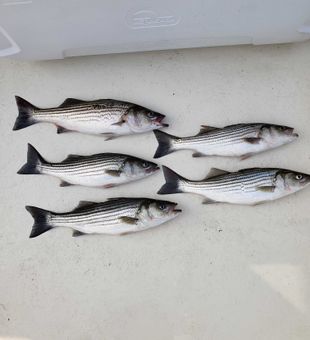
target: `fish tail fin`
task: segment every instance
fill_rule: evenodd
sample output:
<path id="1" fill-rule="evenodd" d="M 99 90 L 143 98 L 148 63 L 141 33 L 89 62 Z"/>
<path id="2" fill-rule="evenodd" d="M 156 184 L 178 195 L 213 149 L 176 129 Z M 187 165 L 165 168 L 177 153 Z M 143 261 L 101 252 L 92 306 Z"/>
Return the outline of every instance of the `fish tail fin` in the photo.
<path id="1" fill-rule="evenodd" d="M 41 174 L 41 166 L 46 163 L 46 162 L 36 149 L 30 144 L 28 143 L 27 161 L 17 173 L 20 174 Z"/>
<path id="2" fill-rule="evenodd" d="M 157 193 L 163 195 L 167 194 L 180 193 L 184 192 L 183 187 L 187 180 L 183 177 L 182 177 L 175 172 L 169 168 L 165 166 L 163 166 L 163 171 L 165 178 L 166 182 L 160 189 Z"/>
<path id="3" fill-rule="evenodd" d="M 37 123 L 33 115 L 33 111 L 38 108 L 36 107 L 24 99 L 18 96 L 15 96 L 16 102 L 18 109 L 19 113 L 18 117 L 17 117 L 14 125 L 13 130 L 19 130 L 34 124 Z"/>
<path id="4" fill-rule="evenodd" d="M 158 142 L 158 147 L 155 153 L 154 158 L 159 158 L 173 152 L 174 151 L 173 144 L 174 140 L 178 138 L 172 135 L 166 133 L 159 130 L 153 130 L 154 133 Z"/>
<path id="5" fill-rule="evenodd" d="M 26 210 L 31 214 L 34 220 L 34 223 L 29 237 L 32 238 L 36 237 L 40 235 L 53 228 L 53 227 L 50 222 L 52 214 L 51 212 L 37 207 L 31 206 L 26 206 Z"/>

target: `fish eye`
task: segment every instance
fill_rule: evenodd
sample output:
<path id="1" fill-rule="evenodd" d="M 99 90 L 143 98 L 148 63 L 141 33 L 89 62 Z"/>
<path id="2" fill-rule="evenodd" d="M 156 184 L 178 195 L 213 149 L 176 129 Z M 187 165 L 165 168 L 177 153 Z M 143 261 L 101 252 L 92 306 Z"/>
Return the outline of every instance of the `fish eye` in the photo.
<path id="1" fill-rule="evenodd" d="M 143 168 L 147 168 L 149 165 L 149 163 L 147 162 L 142 162 L 142 164 L 141 164 Z"/>
<path id="2" fill-rule="evenodd" d="M 147 115 L 147 117 L 152 118 L 156 117 L 154 116 L 156 115 L 152 112 L 148 112 Z"/>
<path id="3" fill-rule="evenodd" d="M 167 208 L 167 204 L 162 202 L 163 203 L 159 203 L 158 205 L 158 208 L 161 210 L 165 210 Z"/>
<path id="4" fill-rule="evenodd" d="M 282 131 L 285 129 L 283 126 L 279 126 L 278 129 Z"/>
<path id="5" fill-rule="evenodd" d="M 303 176 L 302 174 L 298 174 L 295 176 L 296 180 L 300 180 L 304 177 Z"/>

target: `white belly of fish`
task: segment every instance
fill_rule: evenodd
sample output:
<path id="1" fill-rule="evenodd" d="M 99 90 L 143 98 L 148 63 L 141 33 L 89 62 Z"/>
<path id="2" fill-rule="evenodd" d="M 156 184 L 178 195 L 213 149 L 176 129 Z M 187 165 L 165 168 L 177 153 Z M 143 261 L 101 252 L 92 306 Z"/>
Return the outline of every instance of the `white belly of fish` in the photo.
<path id="1" fill-rule="evenodd" d="M 253 144 L 246 142 L 240 142 L 233 144 L 217 144 L 219 145 L 214 144 L 210 145 L 211 144 L 198 144 L 192 147 L 197 151 L 207 156 L 235 156 L 239 157 L 247 154 L 258 153 L 268 149 L 267 144 L 262 141 L 257 144 Z"/>
<path id="2" fill-rule="evenodd" d="M 226 192 L 222 191 L 211 190 L 199 188 L 195 189 L 192 188 L 182 189 L 186 192 L 196 193 L 205 197 L 209 200 L 216 202 L 245 205 L 253 205 L 261 203 L 278 199 L 287 195 L 290 193 L 281 189 L 276 188 L 274 192 L 267 192 L 256 190 L 255 189 L 246 191 L 241 188 L 239 189 L 241 190 L 229 191 Z"/>
<path id="3" fill-rule="evenodd" d="M 63 121 L 59 122 L 59 125 L 69 130 L 76 131 L 83 133 L 92 134 L 104 134 L 111 133 L 119 135 L 124 135 L 132 133 L 129 127 L 127 123 L 123 123 L 122 125 L 113 125 L 113 120 L 112 122 L 92 121 L 73 121 L 67 120 L 69 121 Z"/>
<path id="4" fill-rule="evenodd" d="M 132 133 L 127 123 L 125 122 L 121 124 L 115 124 L 120 122 L 121 118 L 121 115 L 108 115 L 105 117 L 84 117 L 80 119 L 75 119 L 69 116 L 70 117 L 65 118 L 61 116 L 53 115 L 43 115 L 41 114 L 34 117 L 38 122 L 44 122 L 53 123 L 66 129 L 71 131 L 75 131 L 88 134 L 102 134 L 111 133 L 119 135 L 124 135 Z"/>
<path id="5" fill-rule="evenodd" d="M 75 226 L 74 229 L 86 234 L 99 234 L 118 235 L 136 232 L 140 230 L 138 226 L 133 224 L 131 225 L 123 223 L 118 223 L 120 224 L 106 225 L 106 224 L 94 226 L 90 224 L 80 225 Z"/>
<path id="6" fill-rule="evenodd" d="M 59 178 L 64 181 L 74 185 L 79 185 L 93 187 L 103 187 L 107 185 L 118 185 L 120 184 L 129 182 L 138 178 L 131 178 L 123 174 L 123 173 L 119 176 L 112 176 L 103 172 L 102 174 L 98 175 L 93 175 L 85 173 L 84 175 L 76 174 L 77 175 L 72 174 L 68 175 L 69 174 L 58 174 L 52 173 L 54 174 L 48 173 Z"/>
<path id="7" fill-rule="evenodd" d="M 137 224 L 117 223 L 114 222 L 113 224 L 109 225 L 105 223 L 99 224 L 99 223 L 95 225 L 90 223 L 91 224 L 76 224 L 73 226 L 67 224 L 59 225 L 57 226 L 68 227 L 86 234 L 99 234 L 118 235 L 127 234 L 149 229 L 150 228 L 155 227 L 159 225 L 164 222 L 158 221 L 149 221 L 146 224 L 142 221 L 138 221 Z"/>

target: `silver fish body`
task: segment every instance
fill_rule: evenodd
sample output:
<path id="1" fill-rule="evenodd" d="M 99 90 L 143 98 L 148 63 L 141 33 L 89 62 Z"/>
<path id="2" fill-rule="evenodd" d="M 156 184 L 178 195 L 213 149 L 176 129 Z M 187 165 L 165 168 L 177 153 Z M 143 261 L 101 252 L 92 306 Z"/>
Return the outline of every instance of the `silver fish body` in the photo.
<path id="1" fill-rule="evenodd" d="M 77 131 L 82 133 L 103 135 L 110 139 L 118 136 L 145 132 L 160 128 L 168 125 L 161 122 L 165 116 L 135 104 L 111 99 L 104 99 L 92 101 L 84 101 L 72 98 L 66 99 L 59 107 L 44 109 L 36 107 L 20 97 L 16 97 L 16 101 L 19 111 L 19 115 L 16 120 L 13 130 L 18 130 L 37 123 L 44 122 L 55 124 L 58 128 L 57 132 L 62 133 L 70 131 Z"/>
<path id="2" fill-rule="evenodd" d="M 184 149 L 195 150 L 193 157 L 210 156 L 221 156 L 240 157 L 244 159 L 254 154 L 278 147 L 291 142 L 299 136 L 293 132 L 293 128 L 282 126 L 260 123 L 254 123 L 252 124 L 239 124 L 227 126 L 223 128 L 218 128 L 203 126 L 198 135 L 187 137 L 176 137 L 160 131 L 154 131 L 159 144 L 158 148 L 155 154 L 154 158 L 158 158 L 175 151 Z"/>
<path id="3" fill-rule="evenodd" d="M 166 182 L 159 191 L 158 194 L 182 193 L 182 192 L 199 194 L 206 197 L 204 203 L 216 203 L 221 202 L 226 203 L 248 205 L 253 205 L 278 199 L 298 191 L 310 184 L 310 175 L 300 173 L 289 170 L 268 168 L 254 168 L 241 170 L 237 172 L 229 172 L 218 169 L 212 169 L 206 179 L 199 181 L 191 181 L 180 176 L 167 167 L 163 167 Z"/>
<path id="4" fill-rule="evenodd" d="M 66 213 L 55 213 L 35 207 L 27 206 L 26 209 L 30 212 L 34 219 L 34 224 L 29 238 L 36 237 L 49 230 L 58 227 L 63 227 L 73 229 L 73 236 L 77 236 L 85 234 L 101 234 L 120 235 L 140 231 L 154 227 L 166 222 L 177 216 L 182 211 L 176 208 L 177 204 L 172 202 L 155 200 L 146 198 L 114 198 L 102 203 L 86 202 L 81 202 L 77 208 L 70 212 Z"/>
<path id="5" fill-rule="evenodd" d="M 135 157 L 123 154 L 105 153 L 88 156 L 70 155 L 63 161 L 59 163 L 51 163 L 46 161 L 37 151 L 32 145 L 28 144 L 27 163 L 17 172 L 20 174 L 41 174 L 50 175 L 61 179 L 61 186 L 78 185 L 93 187 L 99 187 L 108 188 L 125 183 L 144 178 L 158 171 L 159 167 L 154 163 Z"/>

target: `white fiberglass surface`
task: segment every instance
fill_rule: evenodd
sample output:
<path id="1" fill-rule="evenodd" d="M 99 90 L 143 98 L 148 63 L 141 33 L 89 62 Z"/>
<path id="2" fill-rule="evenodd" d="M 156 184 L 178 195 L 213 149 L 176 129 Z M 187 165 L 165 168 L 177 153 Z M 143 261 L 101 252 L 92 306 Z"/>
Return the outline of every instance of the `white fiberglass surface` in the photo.
<path id="1" fill-rule="evenodd" d="M 192 158 L 192 151 L 178 151 L 156 161 L 191 179 L 203 179 L 211 167 L 234 171 L 249 167 L 280 167 L 310 173 L 310 58 L 310 42 L 291 45 L 251 47 L 227 47 L 77 58 L 46 62 L 26 62 L 0 59 L 1 162 L 0 173 L 1 222 L 0 242 L 0 339 L 25 339 L 194 340 L 267 340 L 308 340 L 310 336 L 310 264 L 309 259 L 310 239 L 310 187 L 280 200 L 256 206 L 218 205 L 202 205 L 203 197 L 187 194 L 168 195 L 163 198 L 179 203 L 184 212 L 164 225 L 143 232 L 119 237 L 102 235 L 71 238 L 70 230 L 63 228 L 49 231 L 34 239 L 28 239 L 33 221 L 23 206 L 33 205 L 59 212 L 72 210 L 80 200 L 102 201 L 109 197 L 128 196 L 162 198 L 155 193 L 165 181 L 161 172 L 142 180 L 107 190 L 78 187 L 59 187 L 59 179 L 48 176 L 15 174 L 26 160 L 28 141 L 49 161 L 60 161 L 70 154 L 91 154 L 103 152 L 122 152 L 151 160 L 157 146 L 153 133 L 124 137 L 105 142 L 103 138 L 75 133 L 56 134 L 56 127 L 48 124 L 38 124 L 19 131 L 12 131 L 17 112 L 13 95 L 19 95 L 40 107 L 58 106 L 67 97 L 83 99 L 112 98 L 134 102 L 165 114 L 170 125 L 165 131 L 180 136 L 196 134 L 201 124 L 218 127 L 241 122 L 265 122 L 293 126 L 301 137 L 290 144 L 245 160 L 218 157 Z"/>

